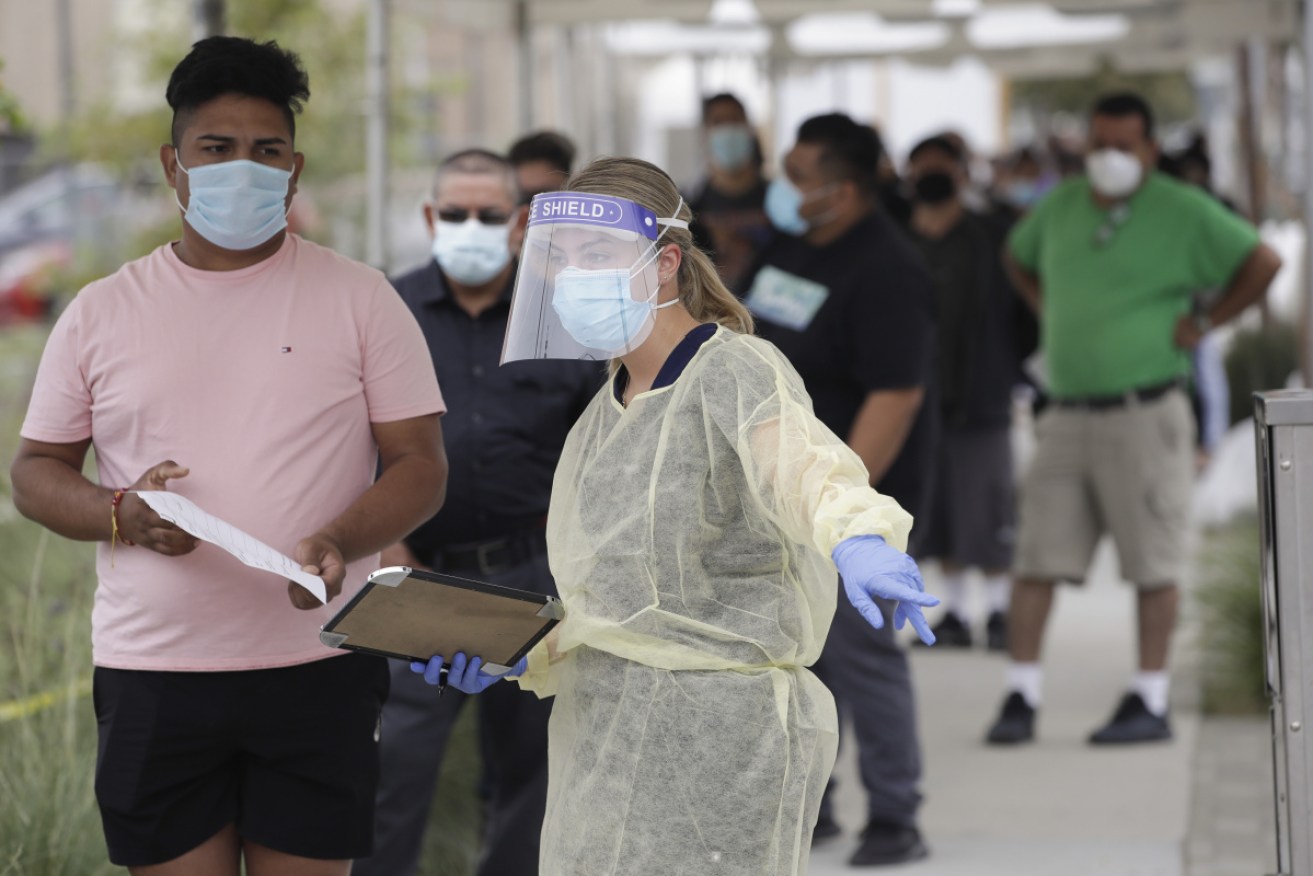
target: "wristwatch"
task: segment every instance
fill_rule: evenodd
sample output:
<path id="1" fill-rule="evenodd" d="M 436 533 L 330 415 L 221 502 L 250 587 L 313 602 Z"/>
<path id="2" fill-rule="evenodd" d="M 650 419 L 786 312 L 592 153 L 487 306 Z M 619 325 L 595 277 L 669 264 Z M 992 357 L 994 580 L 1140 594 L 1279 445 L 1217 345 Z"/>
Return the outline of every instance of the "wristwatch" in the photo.
<path id="1" fill-rule="evenodd" d="M 1207 313 L 1195 313 L 1192 318 L 1193 324 L 1196 329 L 1200 334 L 1204 334 L 1211 330 L 1213 326 L 1213 322 Z"/>

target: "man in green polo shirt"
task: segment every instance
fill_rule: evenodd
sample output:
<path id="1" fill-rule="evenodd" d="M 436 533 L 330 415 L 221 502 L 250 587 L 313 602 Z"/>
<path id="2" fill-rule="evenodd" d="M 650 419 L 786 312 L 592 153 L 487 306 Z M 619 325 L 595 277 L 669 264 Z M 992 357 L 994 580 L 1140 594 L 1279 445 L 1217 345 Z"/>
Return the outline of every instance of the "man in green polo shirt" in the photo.
<path id="1" fill-rule="evenodd" d="M 1263 296 L 1281 264 L 1278 255 L 1260 241 L 1255 229 L 1208 195 L 1154 171 L 1158 155 L 1151 110 L 1137 94 L 1116 94 L 1100 99 L 1092 109 L 1086 175 L 1059 185 L 1012 231 L 1004 256 L 1016 287 L 1040 315 L 1052 403 L 1036 423 L 1037 452 L 1021 494 L 1020 525 L 1010 610 L 1008 690 L 1000 715 L 986 736 L 991 744 L 1031 741 L 1041 692 L 1040 646 L 1057 581 L 1082 582 L 1100 537 L 1109 531 L 1117 548 L 1123 577 L 1137 586 L 1139 669 L 1110 722 L 1090 735 L 1091 744 L 1130 743 L 1169 739 L 1167 655 L 1178 606 L 1194 460 L 1193 418 L 1183 385 L 1190 368 L 1189 353 L 1208 330 L 1231 319 Z M 1206 312 L 1193 311 L 1196 293 L 1220 288 L 1226 290 Z"/>

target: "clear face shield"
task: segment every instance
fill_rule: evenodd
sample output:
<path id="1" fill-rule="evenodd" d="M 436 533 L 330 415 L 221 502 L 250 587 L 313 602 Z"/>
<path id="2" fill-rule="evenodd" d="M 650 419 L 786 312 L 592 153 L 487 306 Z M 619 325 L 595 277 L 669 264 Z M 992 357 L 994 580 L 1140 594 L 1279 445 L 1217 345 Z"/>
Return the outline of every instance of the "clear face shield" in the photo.
<path id="1" fill-rule="evenodd" d="M 611 196 L 571 192 L 550 192 L 532 198 L 501 363 L 527 359 L 559 359 L 608 360 L 633 351 L 647 339 L 654 323 L 656 309 L 676 303 L 657 304 L 660 279 L 656 263 L 665 226 L 688 228 L 684 220 L 661 218 L 637 203 Z"/>

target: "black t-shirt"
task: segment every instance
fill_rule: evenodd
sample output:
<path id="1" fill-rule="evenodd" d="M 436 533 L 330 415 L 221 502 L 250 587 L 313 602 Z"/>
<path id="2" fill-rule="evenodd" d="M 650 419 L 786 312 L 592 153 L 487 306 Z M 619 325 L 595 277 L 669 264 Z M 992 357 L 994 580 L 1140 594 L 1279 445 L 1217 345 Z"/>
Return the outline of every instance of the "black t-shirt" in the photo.
<path id="1" fill-rule="evenodd" d="M 957 429 L 1005 428 L 1010 424 L 1012 389 L 1022 380 L 1021 363 L 1029 352 L 1022 341 L 1022 321 L 1029 315 L 1027 307 L 1014 291 L 1002 267 L 1001 254 L 1008 225 L 993 218 L 968 213 L 939 240 L 913 234 L 912 239 L 923 256 L 937 287 L 936 309 L 939 321 L 937 381 L 945 425 Z"/>
<path id="2" fill-rule="evenodd" d="M 405 539 L 422 563 L 430 563 L 436 550 L 499 538 L 539 527 L 548 510 L 553 475 L 568 432 L 605 380 L 605 371 L 598 363 L 566 360 L 528 360 L 499 365 L 507 326 L 513 280 L 509 281 L 500 300 L 475 318 L 457 304 L 436 261 L 430 259 L 424 266 L 393 280 L 393 284 L 416 318 L 428 343 L 448 410 L 441 422 L 449 472 L 444 507 Z"/>
<path id="3" fill-rule="evenodd" d="M 758 334 L 779 348 L 803 378 L 818 418 L 839 436 L 847 440 L 859 409 L 870 392 L 923 387 L 927 395 L 904 446 L 877 488 L 917 515 L 929 493 L 939 408 L 932 381 L 935 342 L 934 289 L 919 255 L 889 218 L 877 210 L 829 246 L 814 247 L 798 236 L 778 235 L 767 247 L 745 283 L 744 299 L 757 319 Z"/>

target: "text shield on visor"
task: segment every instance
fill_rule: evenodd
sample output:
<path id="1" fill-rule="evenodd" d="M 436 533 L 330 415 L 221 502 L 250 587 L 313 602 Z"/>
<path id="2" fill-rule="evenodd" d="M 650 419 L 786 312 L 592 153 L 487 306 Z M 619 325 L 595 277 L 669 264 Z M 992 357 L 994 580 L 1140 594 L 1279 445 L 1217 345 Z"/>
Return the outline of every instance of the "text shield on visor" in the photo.
<path id="1" fill-rule="evenodd" d="M 659 218 L 647 208 L 626 199 L 588 193 L 554 192 L 534 196 L 521 255 L 502 358 L 502 363 L 525 359 L 567 359 L 606 360 L 629 353 L 644 342 L 651 332 L 659 283 L 655 260 L 662 225 L 686 223 Z"/>

